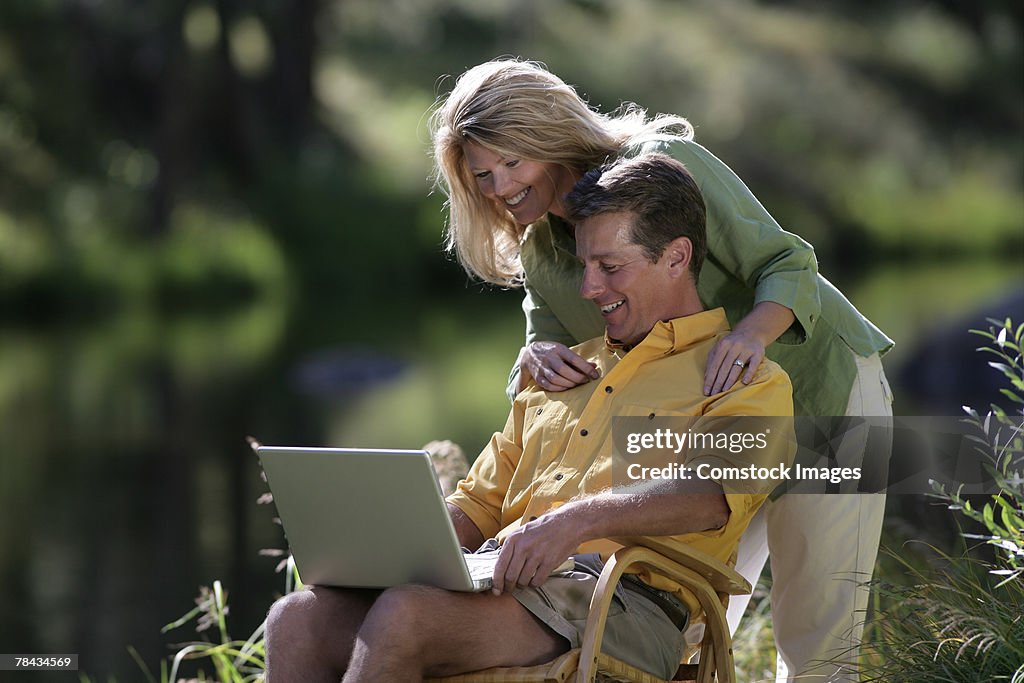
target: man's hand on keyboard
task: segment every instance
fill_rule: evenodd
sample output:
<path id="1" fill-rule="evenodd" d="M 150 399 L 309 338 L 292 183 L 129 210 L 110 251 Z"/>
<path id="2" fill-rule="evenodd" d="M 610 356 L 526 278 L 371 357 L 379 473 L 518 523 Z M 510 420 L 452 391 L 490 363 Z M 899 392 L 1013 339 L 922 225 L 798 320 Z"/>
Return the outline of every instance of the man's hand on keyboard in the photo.
<path id="1" fill-rule="evenodd" d="M 494 572 L 492 593 L 499 594 L 514 587 L 539 586 L 577 549 L 580 541 L 569 516 L 560 514 L 564 507 L 529 522 L 510 533 L 501 547 L 501 552 Z"/>

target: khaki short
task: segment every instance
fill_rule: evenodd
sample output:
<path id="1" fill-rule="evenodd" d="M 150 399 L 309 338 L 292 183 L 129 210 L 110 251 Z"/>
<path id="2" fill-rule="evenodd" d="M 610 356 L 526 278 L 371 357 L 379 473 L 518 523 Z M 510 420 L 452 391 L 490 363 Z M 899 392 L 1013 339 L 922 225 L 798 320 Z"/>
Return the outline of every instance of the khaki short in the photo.
<path id="1" fill-rule="evenodd" d="M 648 594 L 655 589 L 638 587 L 628 576 L 615 589 L 602 641 L 602 652 L 664 679 L 671 679 L 676 672 L 684 654 L 686 643 L 683 631 Z M 580 648 L 590 604 L 603 564 L 597 554 L 575 555 L 576 569 L 552 575 L 541 587 L 516 589 L 511 593 L 522 605 L 553 630 L 567 639 L 572 648 Z M 686 609 L 683 603 L 668 593 L 656 591 L 661 602 L 670 601 L 685 615 Z"/>

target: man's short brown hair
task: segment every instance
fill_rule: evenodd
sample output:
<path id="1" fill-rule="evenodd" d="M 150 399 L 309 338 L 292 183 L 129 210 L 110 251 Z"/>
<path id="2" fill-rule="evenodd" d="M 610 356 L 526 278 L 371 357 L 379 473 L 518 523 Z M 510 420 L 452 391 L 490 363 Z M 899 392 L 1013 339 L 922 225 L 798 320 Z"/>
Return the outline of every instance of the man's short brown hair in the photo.
<path id="1" fill-rule="evenodd" d="M 687 237 L 693 245 L 690 268 L 695 283 L 707 252 L 705 203 L 695 180 L 682 163 L 662 153 L 649 153 L 630 158 L 624 157 L 586 173 L 576 184 L 566 199 L 570 220 L 577 224 L 593 216 L 614 212 L 632 212 L 636 217 L 630 235 L 631 242 L 642 247 L 646 256 L 653 262 L 658 260 L 669 243 L 680 237 Z"/>

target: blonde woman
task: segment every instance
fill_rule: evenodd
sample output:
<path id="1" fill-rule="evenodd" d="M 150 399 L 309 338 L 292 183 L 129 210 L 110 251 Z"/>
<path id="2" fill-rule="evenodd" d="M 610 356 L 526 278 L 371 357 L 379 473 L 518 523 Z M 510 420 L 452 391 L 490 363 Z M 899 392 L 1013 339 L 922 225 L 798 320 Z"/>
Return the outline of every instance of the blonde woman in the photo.
<path id="1" fill-rule="evenodd" d="M 579 296 L 582 269 L 576 258 L 573 228 L 566 222 L 563 198 L 585 172 L 618 155 L 660 150 L 683 162 L 697 180 L 707 205 L 708 255 L 697 286 L 704 305 L 724 308 L 733 330 L 712 350 L 705 373 L 703 392 L 710 396 L 750 379 L 765 355 L 780 363 L 792 379 L 796 414 L 822 416 L 891 416 L 891 397 L 879 358 L 893 343 L 819 273 L 812 246 L 782 229 L 730 168 L 693 140 L 693 129 L 685 118 L 668 115 L 651 117 L 631 103 L 610 116 L 590 108 L 574 89 L 537 63 L 510 59 L 484 63 L 465 72 L 430 116 L 437 184 L 448 196 L 447 246 L 472 276 L 494 284 L 525 288 L 526 341 L 509 379 L 510 397 L 532 380 L 547 391 L 559 392 L 597 378 L 597 370 L 568 347 L 603 333 L 605 322 L 626 314 L 620 302 L 600 308 Z M 856 681 L 856 653 L 867 595 L 858 585 L 872 574 L 884 510 L 884 495 L 787 495 L 765 506 L 742 540 L 736 568 L 755 584 L 770 550 L 773 580 L 772 599 L 773 626 L 779 652 L 778 680 Z M 867 437 L 850 433 L 841 438 L 840 453 L 863 454 Z M 748 600 L 735 600 L 729 609 L 733 630 Z M 603 267 L 612 270 L 624 264 L 608 263 Z"/>

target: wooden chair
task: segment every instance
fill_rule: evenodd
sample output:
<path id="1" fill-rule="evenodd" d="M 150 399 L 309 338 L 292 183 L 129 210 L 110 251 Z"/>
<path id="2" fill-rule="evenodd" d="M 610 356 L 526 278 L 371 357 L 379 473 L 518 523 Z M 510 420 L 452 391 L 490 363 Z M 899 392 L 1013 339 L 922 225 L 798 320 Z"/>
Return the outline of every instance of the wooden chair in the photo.
<path id="1" fill-rule="evenodd" d="M 703 612 L 705 624 L 704 635 L 699 647 L 700 664 L 683 664 L 672 680 L 695 680 L 699 683 L 735 683 L 735 669 L 731 640 L 724 607 L 728 596 L 751 592 L 750 584 L 731 568 L 705 553 L 690 549 L 678 549 L 648 538 L 634 539 L 613 539 L 626 546 L 613 554 L 603 568 L 592 600 L 581 647 L 571 650 L 549 663 L 530 667 L 497 668 L 442 678 L 427 679 L 428 683 L 560 683 L 572 681 L 579 683 L 607 682 L 640 683 L 667 683 L 663 680 L 600 652 L 604 628 L 615 587 L 625 570 L 635 565 L 644 565 L 672 578 L 695 595 Z"/>

